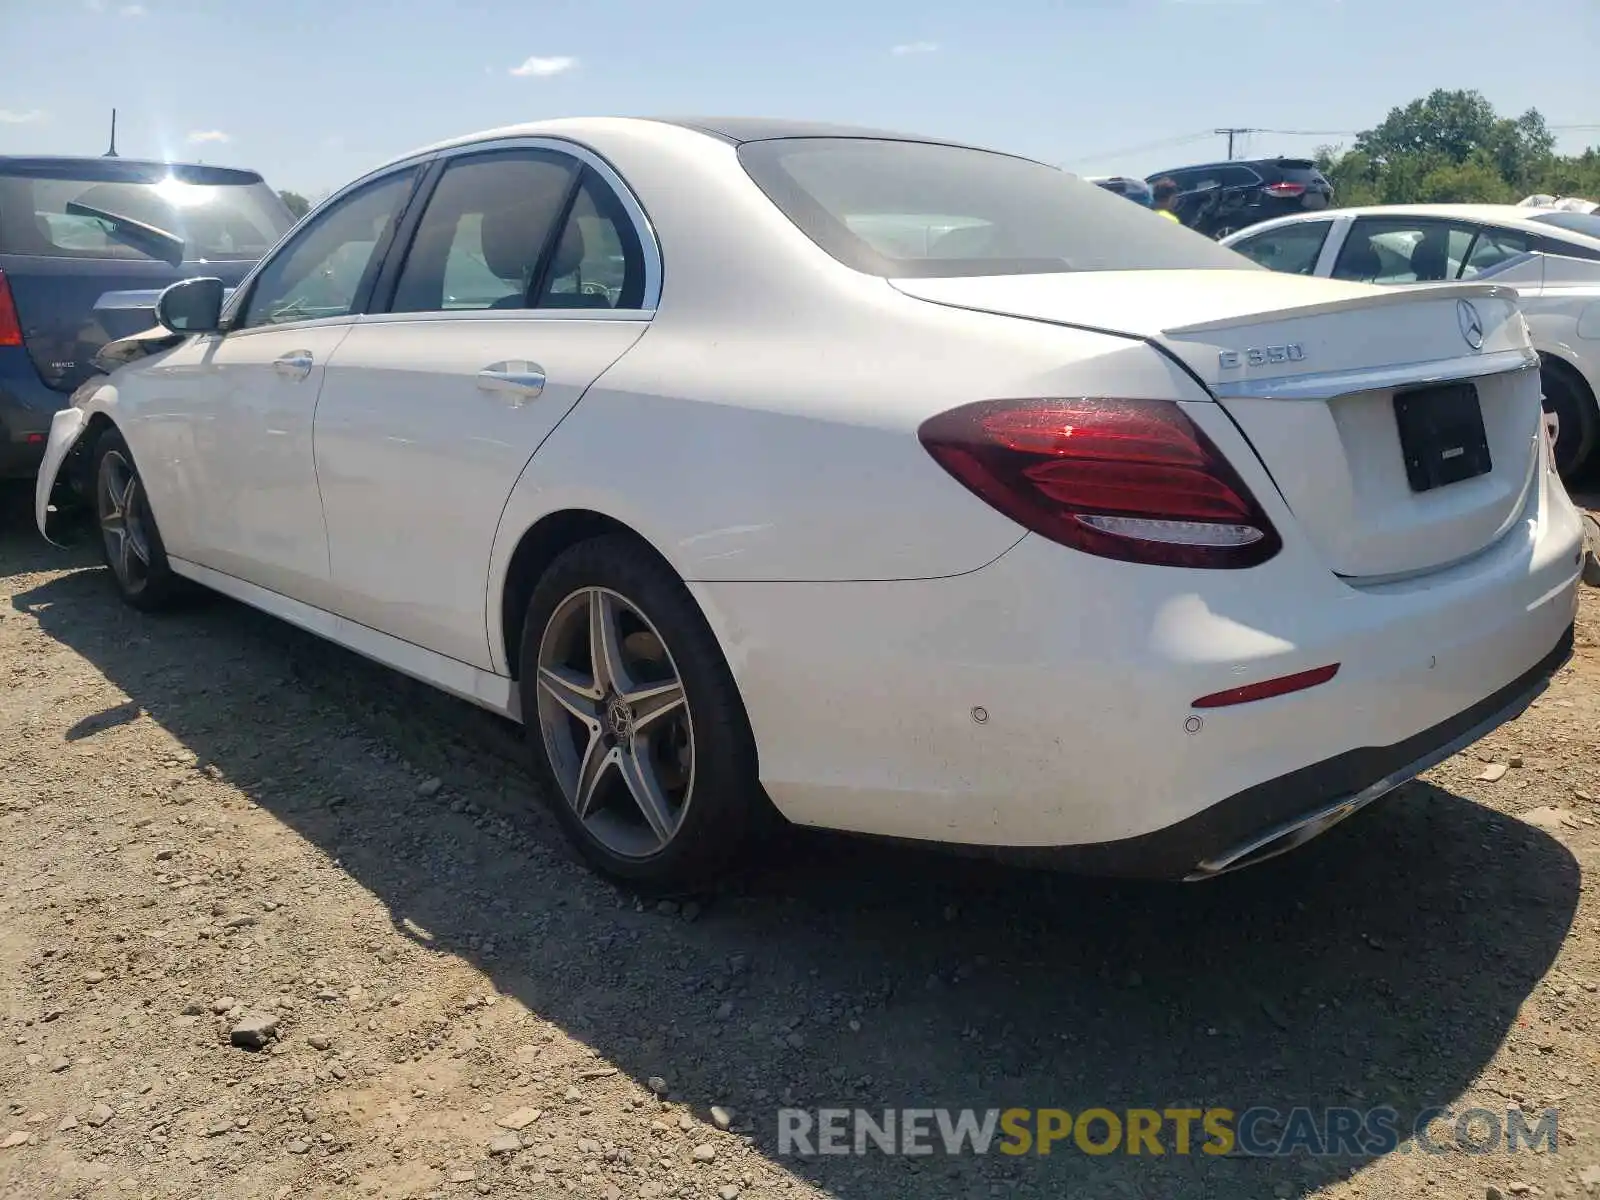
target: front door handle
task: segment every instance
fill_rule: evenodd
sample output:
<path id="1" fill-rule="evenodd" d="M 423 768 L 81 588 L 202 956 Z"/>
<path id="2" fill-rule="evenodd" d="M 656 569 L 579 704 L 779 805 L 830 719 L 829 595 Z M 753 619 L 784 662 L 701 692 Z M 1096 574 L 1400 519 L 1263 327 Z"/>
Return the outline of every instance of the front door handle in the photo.
<path id="1" fill-rule="evenodd" d="M 508 398 L 514 408 L 541 394 L 546 382 L 546 374 L 540 365 L 523 361 L 507 361 L 493 364 L 479 371 L 477 375 L 477 385 L 480 390 L 500 394 Z"/>
<path id="2" fill-rule="evenodd" d="M 274 367 L 279 374 L 287 378 L 295 380 L 304 379 L 310 372 L 314 363 L 312 353 L 307 350 L 296 350 L 288 353 L 275 360 Z"/>

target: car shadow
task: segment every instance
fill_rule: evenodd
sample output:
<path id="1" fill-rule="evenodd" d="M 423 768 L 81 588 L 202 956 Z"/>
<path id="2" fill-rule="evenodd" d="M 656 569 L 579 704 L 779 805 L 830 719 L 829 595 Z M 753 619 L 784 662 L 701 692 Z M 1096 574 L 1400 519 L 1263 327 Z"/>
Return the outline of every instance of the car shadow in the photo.
<path id="1" fill-rule="evenodd" d="M 754 1119 L 755 1147 L 792 1173 L 848 1197 L 985 1196 L 1027 1183 L 1047 1195 L 1261 1198 L 1307 1194 L 1362 1167 L 1366 1156 L 1269 1158 L 1189 1154 L 1092 1156 L 1062 1144 L 1050 1156 L 786 1157 L 777 1152 L 778 1107 L 1053 1108 L 1395 1108 L 1402 1134 L 1421 1110 L 1454 1101 L 1488 1065 L 1565 939 L 1579 897 L 1578 865 L 1556 840 L 1435 786 L 1416 783 L 1303 850 L 1239 875 L 1189 887 L 1112 883 L 1021 870 L 839 836 L 795 834 L 768 863 L 706 900 L 697 921 L 645 911 L 574 868 L 520 765 L 518 732 L 506 723 L 224 599 L 155 620 L 122 610 L 99 569 L 66 573 L 12 597 L 12 604 L 94 665 L 199 758 L 314 845 L 387 906 L 394 924 L 483 970 L 497 989 L 568 1031 L 636 1080 L 668 1075 L 675 1094 L 700 1107 L 727 1104 Z M 445 782 L 436 797 L 368 797 L 317 743 L 353 728 Z M 227 718 L 228 707 L 275 688 L 275 715 L 245 738 Z M 63 739 L 93 735 L 93 717 L 61 730 Z"/>

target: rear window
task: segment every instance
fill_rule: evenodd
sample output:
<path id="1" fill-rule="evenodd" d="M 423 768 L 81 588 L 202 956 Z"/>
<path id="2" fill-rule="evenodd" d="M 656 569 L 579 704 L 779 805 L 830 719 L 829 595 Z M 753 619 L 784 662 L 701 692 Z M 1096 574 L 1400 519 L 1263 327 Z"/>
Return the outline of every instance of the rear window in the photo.
<path id="1" fill-rule="evenodd" d="M 1557 212 L 1530 216 L 1530 220 L 1587 236 L 1600 240 L 1600 215 L 1569 212 Z"/>
<path id="2" fill-rule="evenodd" d="M 1320 182 L 1322 177 L 1314 162 L 1309 160 L 1280 160 L 1275 164 L 1281 172 L 1284 180 L 1288 182 L 1307 183 Z"/>
<path id="3" fill-rule="evenodd" d="M 1091 271 L 1178 269 L 1259 269 L 1242 256 L 1111 192 L 1053 168 L 1004 154 L 928 143 L 858 138 L 794 138 L 745 143 L 738 152 L 746 172 L 787 217 L 834 258 L 853 269 L 884 277 L 949 277 Z"/>
<path id="4" fill-rule="evenodd" d="M 262 256 L 293 223 L 283 203 L 259 177 L 249 173 L 214 169 L 89 163 L 81 167 L 69 164 L 0 166 L 0 254 L 145 260 L 182 257 L 185 261 L 252 261 Z"/>

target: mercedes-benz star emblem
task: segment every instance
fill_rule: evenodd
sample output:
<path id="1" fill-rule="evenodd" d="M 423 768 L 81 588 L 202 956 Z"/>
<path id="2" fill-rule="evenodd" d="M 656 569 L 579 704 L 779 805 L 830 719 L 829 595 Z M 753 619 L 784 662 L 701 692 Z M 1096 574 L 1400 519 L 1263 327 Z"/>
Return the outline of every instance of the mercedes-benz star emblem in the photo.
<path id="1" fill-rule="evenodd" d="M 1481 350 L 1485 339 L 1483 322 L 1474 305 L 1467 300 L 1458 300 L 1457 311 L 1459 329 L 1464 339 L 1473 350 Z"/>

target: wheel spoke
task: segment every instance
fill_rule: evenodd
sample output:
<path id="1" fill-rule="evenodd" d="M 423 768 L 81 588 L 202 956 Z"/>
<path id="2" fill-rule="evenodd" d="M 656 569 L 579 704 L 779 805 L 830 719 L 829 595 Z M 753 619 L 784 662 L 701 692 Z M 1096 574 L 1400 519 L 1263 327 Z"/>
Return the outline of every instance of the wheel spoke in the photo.
<path id="1" fill-rule="evenodd" d="M 132 514 L 136 512 L 136 504 L 138 481 L 136 476 L 130 471 L 125 483 L 122 494 L 117 501 L 117 507 L 125 520 Z"/>
<path id="2" fill-rule="evenodd" d="M 652 766 L 639 755 L 640 742 L 634 742 L 620 752 L 618 765 L 629 792 L 652 831 L 663 845 L 670 840 L 675 830 L 675 821 L 665 795 L 661 789 Z"/>
<path id="3" fill-rule="evenodd" d="M 575 781 L 573 807 L 579 820 L 586 820 L 590 814 L 600 786 L 611 767 L 620 765 L 621 755 L 616 746 L 608 747 L 597 731 L 590 735 Z"/>
<path id="4" fill-rule="evenodd" d="M 623 660 L 615 602 L 610 593 L 597 588 L 590 591 L 588 599 L 589 615 L 590 656 L 595 685 L 603 692 L 608 688 L 620 692 L 629 685 L 629 676 Z"/>
<path id="5" fill-rule="evenodd" d="M 634 732 L 637 736 L 661 719 L 681 709 L 685 703 L 685 695 L 681 684 L 675 679 L 657 685 L 642 687 L 620 697 L 632 708 Z"/>
<path id="6" fill-rule="evenodd" d="M 596 683 L 565 667 L 555 666 L 540 666 L 538 684 L 543 691 L 569 712 L 592 729 L 597 727 L 599 718 L 599 706 L 603 693 Z"/>
<path id="7" fill-rule="evenodd" d="M 128 531 L 122 531 L 119 550 L 119 565 L 118 570 L 124 582 L 131 582 L 133 578 L 133 562 L 136 556 L 134 549 L 134 539 Z"/>

